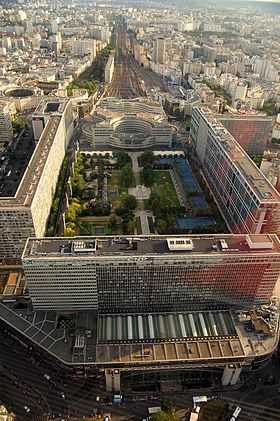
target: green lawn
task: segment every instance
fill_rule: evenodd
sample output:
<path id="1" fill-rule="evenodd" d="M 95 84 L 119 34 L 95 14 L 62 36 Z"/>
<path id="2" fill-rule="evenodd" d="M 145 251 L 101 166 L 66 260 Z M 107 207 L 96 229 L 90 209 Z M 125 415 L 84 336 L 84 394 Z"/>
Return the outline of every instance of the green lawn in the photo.
<path id="1" fill-rule="evenodd" d="M 120 170 L 113 170 L 111 175 L 112 176 L 108 177 L 108 188 L 111 187 L 117 187 L 120 195 L 122 193 L 127 193 L 128 191 L 128 189 L 120 185 Z"/>
<path id="2" fill-rule="evenodd" d="M 164 195 L 171 199 L 174 203 L 174 206 L 178 206 L 179 207 L 180 205 L 174 185 L 169 172 L 168 170 L 154 170 L 154 182 L 152 187 L 152 191 L 158 192 L 160 195 Z"/>
<path id="3" fill-rule="evenodd" d="M 117 225 L 115 229 L 113 230 L 110 228 L 108 224 L 99 222 L 81 221 L 78 224 L 77 231 L 77 235 L 85 236 L 96 235 L 118 235 L 122 234 L 122 231 L 121 226 Z"/>

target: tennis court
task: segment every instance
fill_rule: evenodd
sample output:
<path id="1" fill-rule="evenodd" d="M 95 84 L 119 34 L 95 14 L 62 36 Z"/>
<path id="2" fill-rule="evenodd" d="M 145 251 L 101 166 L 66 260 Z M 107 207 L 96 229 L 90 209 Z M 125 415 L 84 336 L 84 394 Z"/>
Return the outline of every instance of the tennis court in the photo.
<path id="1" fill-rule="evenodd" d="M 209 207 L 207 202 L 203 196 L 195 196 L 190 199 L 192 206 L 192 207 L 200 209 L 208 209 Z"/>
<path id="2" fill-rule="evenodd" d="M 177 226 L 181 229 L 190 230 L 202 227 L 211 226 L 216 224 L 215 218 L 211 217 L 178 217 L 177 219 L 176 217 L 176 222 Z"/>
<path id="3" fill-rule="evenodd" d="M 185 187 L 188 192 L 197 193 L 202 193 L 202 191 L 196 179 L 193 175 L 192 170 L 188 161 L 184 158 L 176 158 L 175 157 L 174 162 L 175 167 L 179 174 Z"/>

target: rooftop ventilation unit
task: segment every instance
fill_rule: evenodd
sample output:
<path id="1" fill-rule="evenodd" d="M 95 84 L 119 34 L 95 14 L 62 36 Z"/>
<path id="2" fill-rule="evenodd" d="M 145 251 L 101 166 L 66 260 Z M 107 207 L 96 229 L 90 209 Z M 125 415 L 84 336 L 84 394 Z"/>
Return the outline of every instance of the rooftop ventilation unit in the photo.
<path id="1" fill-rule="evenodd" d="M 72 252 L 76 254 L 87 254 L 94 253 L 96 250 L 96 241 L 94 240 L 90 241 L 76 240 L 72 242 Z"/>
<path id="2" fill-rule="evenodd" d="M 193 250 L 194 247 L 192 239 L 188 238 L 168 238 L 167 241 L 168 247 L 170 251 L 189 251 Z"/>
<path id="3" fill-rule="evenodd" d="M 229 250 L 227 249 L 229 248 L 227 243 L 225 239 L 221 239 L 220 242 L 221 247 L 223 251 L 225 250 Z"/>

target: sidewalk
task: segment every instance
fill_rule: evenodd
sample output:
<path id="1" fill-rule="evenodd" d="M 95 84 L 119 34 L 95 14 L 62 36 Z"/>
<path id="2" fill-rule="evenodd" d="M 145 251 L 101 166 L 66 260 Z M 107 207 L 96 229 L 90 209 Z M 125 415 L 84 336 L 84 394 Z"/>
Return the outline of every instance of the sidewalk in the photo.
<path id="1" fill-rule="evenodd" d="M 140 217 L 141 226 L 142 234 L 144 235 L 148 235 L 150 234 L 150 230 L 148 221 L 148 217 L 152 217 L 153 219 L 153 213 L 150 211 L 146 211 L 145 208 L 144 204 L 144 200 L 138 199 L 137 202 L 137 208 L 135 211 L 135 217 Z M 140 180 L 140 173 L 141 169 L 139 166 L 138 162 L 138 158 L 143 153 L 139 152 L 129 152 L 128 154 L 130 157 L 132 161 L 132 167 L 135 178 L 136 187 L 141 185 Z"/>

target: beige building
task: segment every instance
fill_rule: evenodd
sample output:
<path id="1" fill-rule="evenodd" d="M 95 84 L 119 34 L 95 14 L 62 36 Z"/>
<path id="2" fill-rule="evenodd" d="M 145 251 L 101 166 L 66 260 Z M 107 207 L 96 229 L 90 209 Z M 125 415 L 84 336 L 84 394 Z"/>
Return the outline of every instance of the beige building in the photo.
<path id="1" fill-rule="evenodd" d="M 114 58 L 115 52 L 113 51 L 109 56 L 108 60 L 105 67 L 105 83 L 111 83 L 113 77 L 114 69 Z"/>
<path id="2" fill-rule="evenodd" d="M 80 146 L 83 151 L 92 150 L 116 149 L 135 150 L 142 150 L 146 148 L 170 147 L 172 142 L 173 130 L 169 124 L 165 113 L 161 105 L 147 98 L 127 99 L 112 98 L 108 97 L 103 99 L 99 102 L 91 121 L 84 122 L 82 128 L 82 137 L 80 141 Z"/>
<path id="3" fill-rule="evenodd" d="M 29 236 L 40 236 L 44 235 L 60 169 L 69 141 L 73 131 L 73 116 L 71 103 L 67 100 L 55 99 L 50 100 L 44 100 L 38 107 L 37 111 L 33 117 L 33 123 L 36 133 L 39 135 L 37 144 L 26 169 L 22 177 L 19 181 L 16 192 L 14 196 L 6 197 L 0 196 L 0 257 L 20 257 L 26 240 Z"/>

